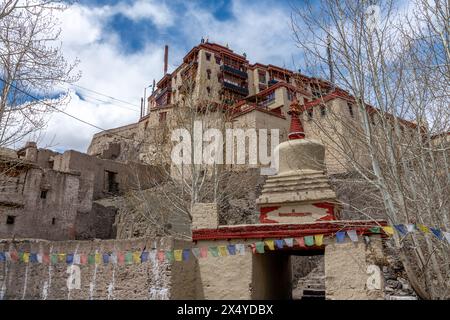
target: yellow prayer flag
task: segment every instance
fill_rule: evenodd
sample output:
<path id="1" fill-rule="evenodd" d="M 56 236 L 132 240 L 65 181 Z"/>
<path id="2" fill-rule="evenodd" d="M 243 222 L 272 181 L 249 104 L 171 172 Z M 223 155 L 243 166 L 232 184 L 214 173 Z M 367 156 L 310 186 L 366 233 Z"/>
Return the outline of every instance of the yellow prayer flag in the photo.
<path id="1" fill-rule="evenodd" d="M 28 263 L 29 263 L 29 259 L 30 255 L 29 253 L 24 253 L 23 256 L 23 262 Z"/>
<path id="2" fill-rule="evenodd" d="M 314 235 L 315 245 L 318 246 L 322 246 L 323 244 L 323 236 L 325 235 L 321 234 L 319 235 Z"/>
<path id="3" fill-rule="evenodd" d="M 100 253 L 96 253 L 95 256 L 95 264 L 100 264 L 101 262 L 101 255 Z"/>
<path id="4" fill-rule="evenodd" d="M 394 233 L 394 231 L 392 227 L 390 226 L 383 226 L 382 228 L 387 235 L 392 236 Z"/>
<path id="5" fill-rule="evenodd" d="M 274 241 L 272 240 L 266 240 L 265 243 L 269 249 L 270 250 L 275 250 Z"/>
<path id="6" fill-rule="evenodd" d="M 140 253 L 141 252 L 137 252 L 137 251 L 133 253 L 133 262 L 137 264 L 141 262 Z"/>
<path id="7" fill-rule="evenodd" d="M 218 246 L 219 251 L 219 255 L 222 256 L 227 256 L 227 247 L 225 246 Z"/>
<path id="8" fill-rule="evenodd" d="M 174 253 L 175 261 L 182 261 L 182 250 L 174 250 Z"/>
<path id="9" fill-rule="evenodd" d="M 60 262 L 65 262 L 66 254 L 62 253 L 58 254 L 59 263 Z"/>
<path id="10" fill-rule="evenodd" d="M 417 226 L 421 232 L 422 231 L 424 233 L 430 233 L 430 229 L 426 226 L 421 224 L 418 224 Z"/>

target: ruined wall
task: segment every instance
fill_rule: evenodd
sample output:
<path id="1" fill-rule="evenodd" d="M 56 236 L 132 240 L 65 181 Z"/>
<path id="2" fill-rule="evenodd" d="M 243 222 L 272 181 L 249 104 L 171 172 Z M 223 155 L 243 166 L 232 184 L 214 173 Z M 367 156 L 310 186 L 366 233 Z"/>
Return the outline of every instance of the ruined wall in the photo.
<path id="1" fill-rule="evenodd" d="M 110 196 L 116 193 L 122 193 L 130 189 L 142 188 L 144 189 L 149 187 L 162 180 L 161 171 L 154 167 L 137 163 L 129 162 L 125 163 L 121 162 L 93 157 L 76 151 L 70 150 L 61 155 L 55 157 L 55 164 L 54 169 L 57 170 L 69 172 L 73 171 L 80 172 L 82 181 L 81 189 L 85 190 L 91 186 L 93 182 L 92 199 L 94 200 Z M 115 175 L 114 179 L 117 184 L 117 191 L 109 190 L 108 171 Z M 93 173 L 94 175 L 93 181 L 88 177 Z"/>
<path id="2" fill-rule="evenodd" d="M 138 151 L 140 145 L 138 137 L 138 123 L 134 123 L 132 124 L 100 132 L 94 135 L 88 148 L 87 154 L 103 158 L 107 157 L 109 154 L 108 150 L 111 144 L 117 144 L 120 146 L 119 153 L 114 159 L 122 161 L 133 158 L 137 159 Z"/>
<path id="3" fill-rule="evenodd" d="M 16 189 L 11 192 L 5 192 L 0 195 L 3 205 L 0 205 L 0 238 L 15 237 L 44 238 L 53 240 L 70 239 L 75 239 L 75 218 L 77 213 L 77 209 L 79 185 L 79 175 L 75 174 L 58 172 L 48 169 L 43 169 L 32 167 L 22 172 L 19 177 L 15 177 L 22 182 L 21 187 Z M 7 216 L 15 216 L 14 223 L 9 225 L 7 222 Z M 7 180 L 11 177 L 1 176 Z M 45 198 L 42 193 L 45 192 Z"/>
<path id="4" fill-rule="evenodd" d="M 78 299 L 87 300 L 120 299 L 190 299 L 195 298 L 196 263 L 194 259 L 181 262 L 162 262 L 158 261 L 155 248 L 166 250 L 176 247 L 188 248 L 190 244 L 165 238 L 153 240 L 147 239 L 95 241 L 75 241 L 53 242 L 38 240 L 26 240 L 18 241 L 13 244 L 8 241 L 0 241 L 0 251 L 8 251 L 13 247 L 18 251 L 45 253 L 83 253 L 87 254 L 120 251 L 149 251 L 148 262 L 134 264 L 115 264 L 111 263 L 87 264 L 72 267 L 64 262 L 60 262 L 53 264 L 14 262 L 0 262 L 0 299 L 50 299 L 73 300 Z M 76 286 L 76 281 L 72 282 L 75 286 L 69 289 L 67 283 L 71 272 L 79 268 L 80 281 L 79 290 Z"/>

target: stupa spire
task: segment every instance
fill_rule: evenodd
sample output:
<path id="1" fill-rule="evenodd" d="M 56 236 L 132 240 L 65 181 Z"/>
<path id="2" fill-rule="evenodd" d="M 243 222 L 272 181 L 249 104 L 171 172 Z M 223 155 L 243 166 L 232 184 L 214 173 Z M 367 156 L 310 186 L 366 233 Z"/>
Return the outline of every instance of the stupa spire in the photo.
<path id="1" fill-rule="evenodd" d="M 294 94 L 294 98 L 290 106 L 290 111 L 289 109 L 288 113 L 291 117 L 290 130 L 290 132 L 288 136 L 289 140 L 304 139 L 305 135 L 303 127 L 300 119 L 299 116 L 302 112 L 302 110 L 297 99 Z"/>

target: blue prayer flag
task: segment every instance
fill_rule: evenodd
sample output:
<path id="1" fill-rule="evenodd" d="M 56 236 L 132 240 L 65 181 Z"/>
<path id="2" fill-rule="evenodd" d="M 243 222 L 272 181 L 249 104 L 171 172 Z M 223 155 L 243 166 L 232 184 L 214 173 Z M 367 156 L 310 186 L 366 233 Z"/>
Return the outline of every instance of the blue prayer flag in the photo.
<path id="1" fill-rule="evenodd" d="M 143 251 L 141 255 L 141 261 L 142 263 L 148 261 L 148 259 L 149 253 L 145 251 Z"/>
<path id="2" fill-rule="evenodd" d="M 399 225 L 394 225 L 395 229 L 403 236 L 405 236 L 409 233 L 408 232 L 406 228 L 405 225 L 401 224 L 397 224 Z"/>
<path id="3" fill-rule="evenodd" d="M 345 238 L 345 231 L 339 231 L 336 233 L 336 237 L 337 243 L 343 243 Z"/>
<path id="4" fill-rule="evenodd" d="M 66 262 L 67 264 L 71 264 L 73 263 L 73 259 L 74 255 L 72 254 L 67 254 L 66 257 Z"/>
<path id="5" fill-rule="evenodd" d="M 282 249 L 283 249 L 284 246 L 283 241 L 284 240 L 275 240 L 275 245 L 276 243 L 277 248 Z"/>
<path id="6" fill-rule="evenodd" d="M 30 262 L 33 263 L 38 263 L 37 254 L 35 253 L 31 253 L 30 256 Z"/>
<path id="7" fill-rule="evenodd" d="M 435 236 L 439 239 L 442 240 L 443 238 L 443 236 L 440 230 L 439 229 L 431 228 L 430 229 Z"/>
<path id="8" fill-rule="evenodd" d="M 184 261 L 185 259 L 185 261 L 189 259 L 190 253 L 190 249 L 184 249 L 182 255 Z"/>
<path id="9" fill-rule="evenodd" d="M 109 263 L 110 255 L 107 253 L 103 253 L 102 258 L 103 258 L 103 262 L 104 264 L 108 264 Z"/>
<path id="10" fill-rule="evenodd" d="M 236 246 L 234 245 L 229 245 L 227 246 L 229 254 L 231 255 L 235 255 L 236 253 Z"/>
<path id="11" fill-rule="evenodd" d="M 6 254 L 5 256 L 4 252 L 0 252 L 0 262 L 2 262 L 6 261 Z"/>

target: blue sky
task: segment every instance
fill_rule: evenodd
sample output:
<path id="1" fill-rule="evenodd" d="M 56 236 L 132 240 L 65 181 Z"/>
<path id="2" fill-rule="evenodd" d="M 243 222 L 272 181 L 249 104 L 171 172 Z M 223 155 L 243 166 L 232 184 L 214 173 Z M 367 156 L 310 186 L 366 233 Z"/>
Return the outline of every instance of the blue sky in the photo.
<path id="1" fill-rule="evenodd" d="M 138 121 L 140 99 L 143 95 L 144 87 L 159 79 L 163 72 L 163 49 L 165 44 L 169 44 L 169 71 L 175 69 L 181 62 L 183 56 L 204 37 L 223 45 L 227 44 L 237 53 L 245 53 L 251 62 L 271 63 L 293 69 L 301 67 L 301 54 L 295 45 L 289 25 L 290 5 L 288 1 L 275 1 L 267 0 L 255 1 L 241 0 L 203 1 L 109 0 L 80 0 L 59 16 L 62 29 L 61 39 L 64 52 L 68 60 L 80 59 L 78 68 L 83 74 L 77 85 L 129 102 L 129 104 L 120 103 L 77 87 L 68 87 L 72 90 L 70 103 L 66 106 L 65 111 L 105 129 L 126 125 Z M 40 144 L 59 150 L 71 149 L 86 151 L 92 136 L 97 130 L 61 114 L 53 114 Z"/>

